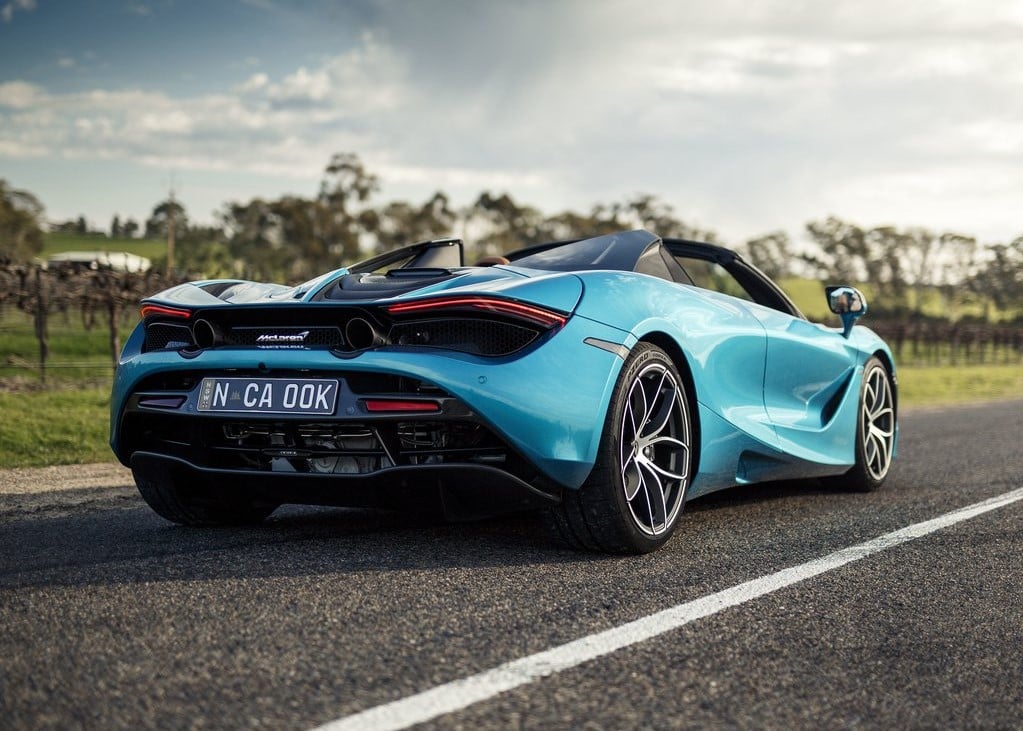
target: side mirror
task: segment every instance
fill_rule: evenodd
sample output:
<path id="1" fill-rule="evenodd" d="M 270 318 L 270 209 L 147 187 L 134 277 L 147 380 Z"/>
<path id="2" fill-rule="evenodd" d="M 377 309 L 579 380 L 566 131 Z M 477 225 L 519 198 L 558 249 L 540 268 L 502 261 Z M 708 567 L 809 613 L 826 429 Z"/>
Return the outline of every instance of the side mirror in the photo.
<path id="1" fill-rule="evenodd" d="M 866 299 L 858 289 L 845 285 L 825 287 L 825 293 L 828 301 L 828 305 L 831 312 L 839 315 L 843 326 L 843 336 L 848 338 L 853 327 L 858 319 L 868 312 L 868 307 Z"/>

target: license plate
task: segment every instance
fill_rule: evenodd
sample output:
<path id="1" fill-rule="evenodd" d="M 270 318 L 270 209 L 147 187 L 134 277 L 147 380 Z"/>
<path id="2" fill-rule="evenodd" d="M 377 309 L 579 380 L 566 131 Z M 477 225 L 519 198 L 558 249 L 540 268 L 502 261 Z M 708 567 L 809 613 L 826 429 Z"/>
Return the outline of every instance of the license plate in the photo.
<path id="1" fill-rule="evenodd" d="M 198 411 L 216 412 L 321 415 L 330 415 L 334 413 L 339 387 L 338 380 L 310 379 L 229 378 L 204 378 L 201 384 L 198 402 Z"/>

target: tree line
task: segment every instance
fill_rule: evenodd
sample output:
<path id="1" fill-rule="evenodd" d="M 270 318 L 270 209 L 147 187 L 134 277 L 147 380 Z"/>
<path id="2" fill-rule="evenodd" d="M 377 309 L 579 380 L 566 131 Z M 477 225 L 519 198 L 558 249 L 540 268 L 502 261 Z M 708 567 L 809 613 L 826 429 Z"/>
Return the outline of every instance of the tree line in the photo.
<path id="1" fill-rule="evenodd" d="M 1023 309 L 1023 234 L 1008 243 L 981 245 L 975 237 L 961 233 L 938 233 L 925 228 L 866 227 L 835 217 L 807 222 L 805 242 L 797 246 L 785 231 L 775 231 L 745 241 L 724 242 L 714 230 L 693 226 L 681 219 L 670 204 L 644 193 L 620 202 L 594 204 L 587 212 L 565 211 L 550 216 L 504 192 L 483 191 L 467 207 L 455 208 L 446 193 L 438 191 L 421 203 L 402 201 L 375 203 L 380 181 L 354 153 L 335 154 L 325 168 L 317 194 L 225 203 L 211 226 L 192 223 L 183 205 L 172 198 L 158 203 L 144 224 L 114 216 L 109 237 L 165 239 L 172 226 L 176 241 L 175 276 L 236 277 L 297 283 L 344 264 L 412 242 L 455 234 L 464 237 L 471 258 L 496 254 L 540 242 L 601 234 L 641 226 L 665 237 L 691 238 L 731 245 L 771 277 L 803 276 L 832 281 L 868 283 L 881 309 L 891 313 L 918 312 L 937 294 L 952 319 L 968 304 L 982 301 L 1001 311 Z M 43 206 L 35 196 L 0 180 L 0 262 L 26 262 L 42 250 Z M 60 230 L 89 233 L 84 217 L 53 225 Z"/>
<path id="2" fill-rule="evenodd" d="M 335 154 L 326 166 L 316 194 L 225 203 L 212 225 L 193 224 L 179 200 L 159 201 L 144 224 L 115 216 L 109 229 L 111 238 L 133 238 L 141 231 L 148 239 L 165 239 L 171 229 L 176 240 L 174 272 L 164 272 L 166 261 L 155 261 L 161 283 L 203 277 L 229 277 L 297 283 L 347 263 L 412 242 L 455 234 L 465 239 L 470 260 L 538 243 L 644 227 L 664 237 L 679 237 L 729 244 L 775 280 L 795 276 L 865 285 L 871 297 L 872 325 L 894 339 L 895 347 L 918 356 L 941 352 L 943 357 L 968 357 L 971 343 L 1013 343 L 1000 332 L 1023 326 L 1023 234 L 1010 242 L 984 245 L 968 234 L 886 226 L 867 228 L 834 216 L 805 224 L 805 240 L 798 245 L 782 230 L 738 242 L 724 242 L 714 230 L 691 225 L 679 217 L 671 205 L 653 195 L 639 194 L 620 202 L 595 204 L 584 212 L 570 210 L 550 215 L 503 192 L 482 191 L 468 206 L 456 207 L 442 190 L 419 203 L 403 201 L 377 202 L 379 179 L 352 153 Z M 42 250 L 45 209 L 34 195 L 0 180 L 0 264 L 26 264 Z M 68 291 L 94 292 L 86 298 L 96 308 L 97 277 Z M 55 225 L 60 230 L 88 232 L 84 217 Z M 127 298 L 136 296 L 133 285 L 110 284 Z M 107 293 L 108 302 L 123 295 Z"/>

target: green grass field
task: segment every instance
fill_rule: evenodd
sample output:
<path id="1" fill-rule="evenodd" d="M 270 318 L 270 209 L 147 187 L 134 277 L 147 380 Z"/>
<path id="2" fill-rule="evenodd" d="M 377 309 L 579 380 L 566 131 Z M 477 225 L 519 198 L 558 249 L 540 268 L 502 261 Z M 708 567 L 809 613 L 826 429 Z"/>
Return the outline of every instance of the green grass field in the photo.
<path id="1" fill-rule="evenodd" d="M 0 421 L 0 468 L 113 461 L 113 456 L 107 444 L 109 415 L 109 386 L 92 388 L 0 393 L 0 411 L 4 416 Z"/>
<path id="2" fill-rule="evenodd" d="M 48 325 L 49 357 L 47 363 L 47 381 L 52 384 L 72 386 L 103 376 L 110 377 L 113 371 L 113 359 L 106 322 L 99 316 L 91 329 L 86 329 L 79 311 L 69 311 L 66 316 L 61 313 L 50 314 Z M 13 378 L 29 382 L 39 382 L 39 349 L 31 318 L 25 313 L 6 306 L 0 314 L 0 381 Z M 123 343 L 138 320 L 135 311 L 127 311 L 119 329 Z"/>

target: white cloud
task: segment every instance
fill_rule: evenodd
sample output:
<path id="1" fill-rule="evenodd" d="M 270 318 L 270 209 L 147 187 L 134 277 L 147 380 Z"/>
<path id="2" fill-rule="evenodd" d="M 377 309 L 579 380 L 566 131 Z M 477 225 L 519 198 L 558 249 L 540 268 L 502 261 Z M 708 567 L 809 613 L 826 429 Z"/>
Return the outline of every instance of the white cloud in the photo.
<path id="1" fill-rule="evenodd" d="M 325 68 L 311 73 L 304 67 L 300 67 L 296 72 L 286 77 L 279 83 L 271 84 L 268 88 L 268 98 L 279 101 L 324 101 L 331 89 L 331 80 Z"/>
<path id="2" fill-rule="evenodd" d="M 10 0 L 0 8 L 0 18 L 6 23 L 12 22 L 15 11 L 33 11 L 36 7 L 36 0 Z"/>
<path id="3" fill-rule="evenodd" d="M 125 8 L 129 13 L 140 16 L 147 17 L 152 15 L 153 11 L 151 7 L 142 2 L 134 2 L 126 4 Z"/>
<path id="4" fill-rule="evenodd" d="M 1022 180 L 1011 170 L 1023 168 L 1023 50 L 1018 41 L 1023 14 L 1004 3 L 933 1 L 924 5 L 872 1 L 821 3 L 810 0 L 720 0 L 716 3 L 650 1 L 641 14 L 613 0 L 567 0 L 545 4 L 485 3 L 375 4 L 376 19 L 353 47 L 333 57 L 301 61 L 286 69 L 247 59 L 233 67 L 249 75 L 217 91 L 176 98 L 157 89 L 57 92 L 20 80 L 0 84 L 0 158 L 56 158 L 121 160 L 181 171 L 225 171 L 298 181 L 310 192 L 332 153 L 356 151 L 389 190 L 415 199 L 438 189 L 469 197 L 483 189 L 502 190 L 551 212 L 649 191 L 673 205 L 680 216 L 736 239 L 834 213 L 864 221 L 928 225 L 943 220 L 984 235 L 1008 237 Z M 208 209 L 237 195 L 227 190 Z"/>
<path id="5" fill-rule="evenodd" d="M 237 91 L 243 94 L 258 91 L 267 87 L 269 80 L 269 76 L 265 73 L 260 72 L 252 75 L 244 82 L 237 87 Z"/>
<path id="6" fill-rule="evenodd" d="M 16 109 L 27 109 L 40 103 L 47 97 L 45 92 L 40 86 L 21 81 L 12 81 L 10 82 L 0 83 L 0 107 L 8 107 Z"/>

